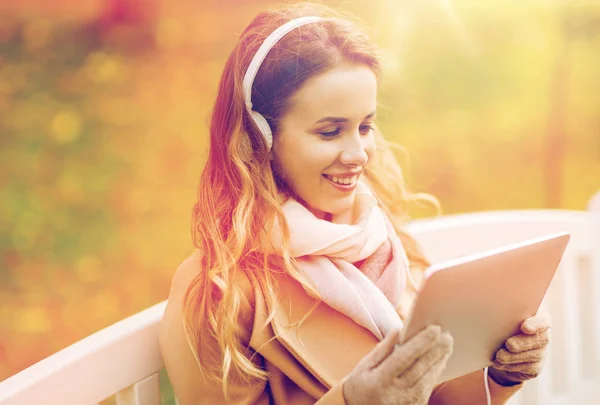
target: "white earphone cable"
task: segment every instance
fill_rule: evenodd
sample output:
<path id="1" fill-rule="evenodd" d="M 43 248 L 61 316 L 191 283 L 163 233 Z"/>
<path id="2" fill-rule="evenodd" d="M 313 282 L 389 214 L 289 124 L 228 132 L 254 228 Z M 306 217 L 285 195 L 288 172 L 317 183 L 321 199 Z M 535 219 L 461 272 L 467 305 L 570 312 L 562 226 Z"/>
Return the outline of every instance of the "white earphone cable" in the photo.
<path id="1" fill-rule="evenodd" d="M 485 388 L 487 405 L 492 405 L 491 398 L 489 383 L 488 378 L 488 367 L 485 367 L 484 372 L 484 384 Z"/>

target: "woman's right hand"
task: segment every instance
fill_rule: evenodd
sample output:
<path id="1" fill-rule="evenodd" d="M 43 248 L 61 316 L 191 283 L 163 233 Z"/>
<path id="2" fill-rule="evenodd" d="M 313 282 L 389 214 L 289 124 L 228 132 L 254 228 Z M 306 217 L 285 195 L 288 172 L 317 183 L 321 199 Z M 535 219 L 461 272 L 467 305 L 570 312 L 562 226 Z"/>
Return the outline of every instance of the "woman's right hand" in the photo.
<path id="1" fill-rule="evenodd" d="M 395 330 L 391 332 L 366 356 L 360 361 L 356 367 L 343 383 L 343 392 L 347 405 L 418 405 L 427 404 L 432 391 L 452 352 L 453 340 L 449 332 L 442 332 L 440 326 L 428 326 L 403 344 L 399 343 L 399 331 Z"/>

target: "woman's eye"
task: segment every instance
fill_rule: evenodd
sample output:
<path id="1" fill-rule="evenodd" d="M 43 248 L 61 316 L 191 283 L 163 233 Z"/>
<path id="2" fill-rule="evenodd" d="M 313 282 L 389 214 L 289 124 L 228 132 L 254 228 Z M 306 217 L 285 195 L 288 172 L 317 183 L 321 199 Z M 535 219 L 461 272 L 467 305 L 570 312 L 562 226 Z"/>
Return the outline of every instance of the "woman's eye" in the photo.
<path id="1" fill-rule="evenodd" d="M 363 125 L 359 127 L 360 132 L 364 134 L 366 134 L 370 132 L 373 128 L 372 125 Z"/>
<path id="2" fill-rule="evenodd" d="M 328 131 L 320 132 L 321 135 L 327 138 L 336 136 L 342 131 L 338 128 L 335 129 L 331 131 Z"/>

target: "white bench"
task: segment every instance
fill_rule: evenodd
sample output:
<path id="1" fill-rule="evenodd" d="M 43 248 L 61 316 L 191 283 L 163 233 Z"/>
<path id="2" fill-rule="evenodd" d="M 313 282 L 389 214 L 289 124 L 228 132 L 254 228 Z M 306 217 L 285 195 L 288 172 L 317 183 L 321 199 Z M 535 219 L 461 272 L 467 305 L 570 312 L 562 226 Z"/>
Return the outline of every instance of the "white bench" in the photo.
<path id="1" fill-rule="evenodd" d="M 537 379 L 526 384 L 523 390 L 510 401 L 510 405 L 589 405 L 598 403 L 600 396 L 600 192 L 590 203 L 589 211 L 539 210 L 485 212 L 447 216 L 411 223 L 410 230 L 424 246 L 427 255 L 433 262 L 553 232 L 565 230 L 571 232 L 573 237 L 543 305 L 553 316 L 552 345 L 543 373 Z M 166 302 L 162 302 L 96 333 L 49 357 L 0 383 L 0 405 L 94 405 L 115 394 L 117 405 L 160 405 L 159 373 L 164 366 L 158 345 L 157 330 Z"/>

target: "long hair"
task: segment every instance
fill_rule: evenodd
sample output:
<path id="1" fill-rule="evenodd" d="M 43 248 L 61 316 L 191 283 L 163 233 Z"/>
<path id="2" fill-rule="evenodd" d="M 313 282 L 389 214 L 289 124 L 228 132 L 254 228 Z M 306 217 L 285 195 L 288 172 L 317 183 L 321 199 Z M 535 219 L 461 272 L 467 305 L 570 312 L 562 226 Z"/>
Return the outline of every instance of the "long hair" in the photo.
<path id="1" fill-rule="evenodd" d="M 210 147 L 208 157 L 200 178 L 197 202 L 194 207 L 192 229 L 194 243 L 200 253 L 201 270 L 186 291 L 183 310 L 188 340 L 204 377 L 221 382 L 226 395 L 230 376 L 241 376 L 245 379 L 267 379 L 268 375 L 246 356 L 247 349 L 240 341 L 242 332 L 237 321 L 244 298 L 242 287 L 236 281 L 242 272 L 253 285 L 259 285 L 268 301 L 277 295 L 276 285 L 272 277 L 274 271 L 283 271 L 314 292 L 313 288 L 302 279 L 288 248 L 289 232 L 278 200 L 279 182 L 272 169 L 266 142 L 249 117 L 244 104 L 242 81 L 252 57 L 268 35 L 289 20 L 310 15 L 329 17 L 325 20 L 305 25 L 290 32 L 270 51 L 259 70 L 252 89 L 253 108 L 267 118 L 275 137 L 278 130 L 278 121 L 285 112 L 290 98 L 308 78 L 347 62 L 367 66 L 379 77 L 380 67 L 377 51 L 368 37 L 350 18 L 341 16 L 327 7 L 310 3 L 287 7 L 259 14 L 243 32 L 227 61 L 221 78 L 210 126 Z M 389 216 L 403 243 L 413 268 L 426 266 L 427 262 L 414 240 L 403 229 L 406 202 L 419 197 L 408 192 L 403 182 L 401 169 L 388 144 L 376 131 L 378 152 L 365 169 L 365 176 L 381 206 Z M 272 246 L 270 233 L 277 221 L 281 225 L 283 242 L 278 248 Z"/>

